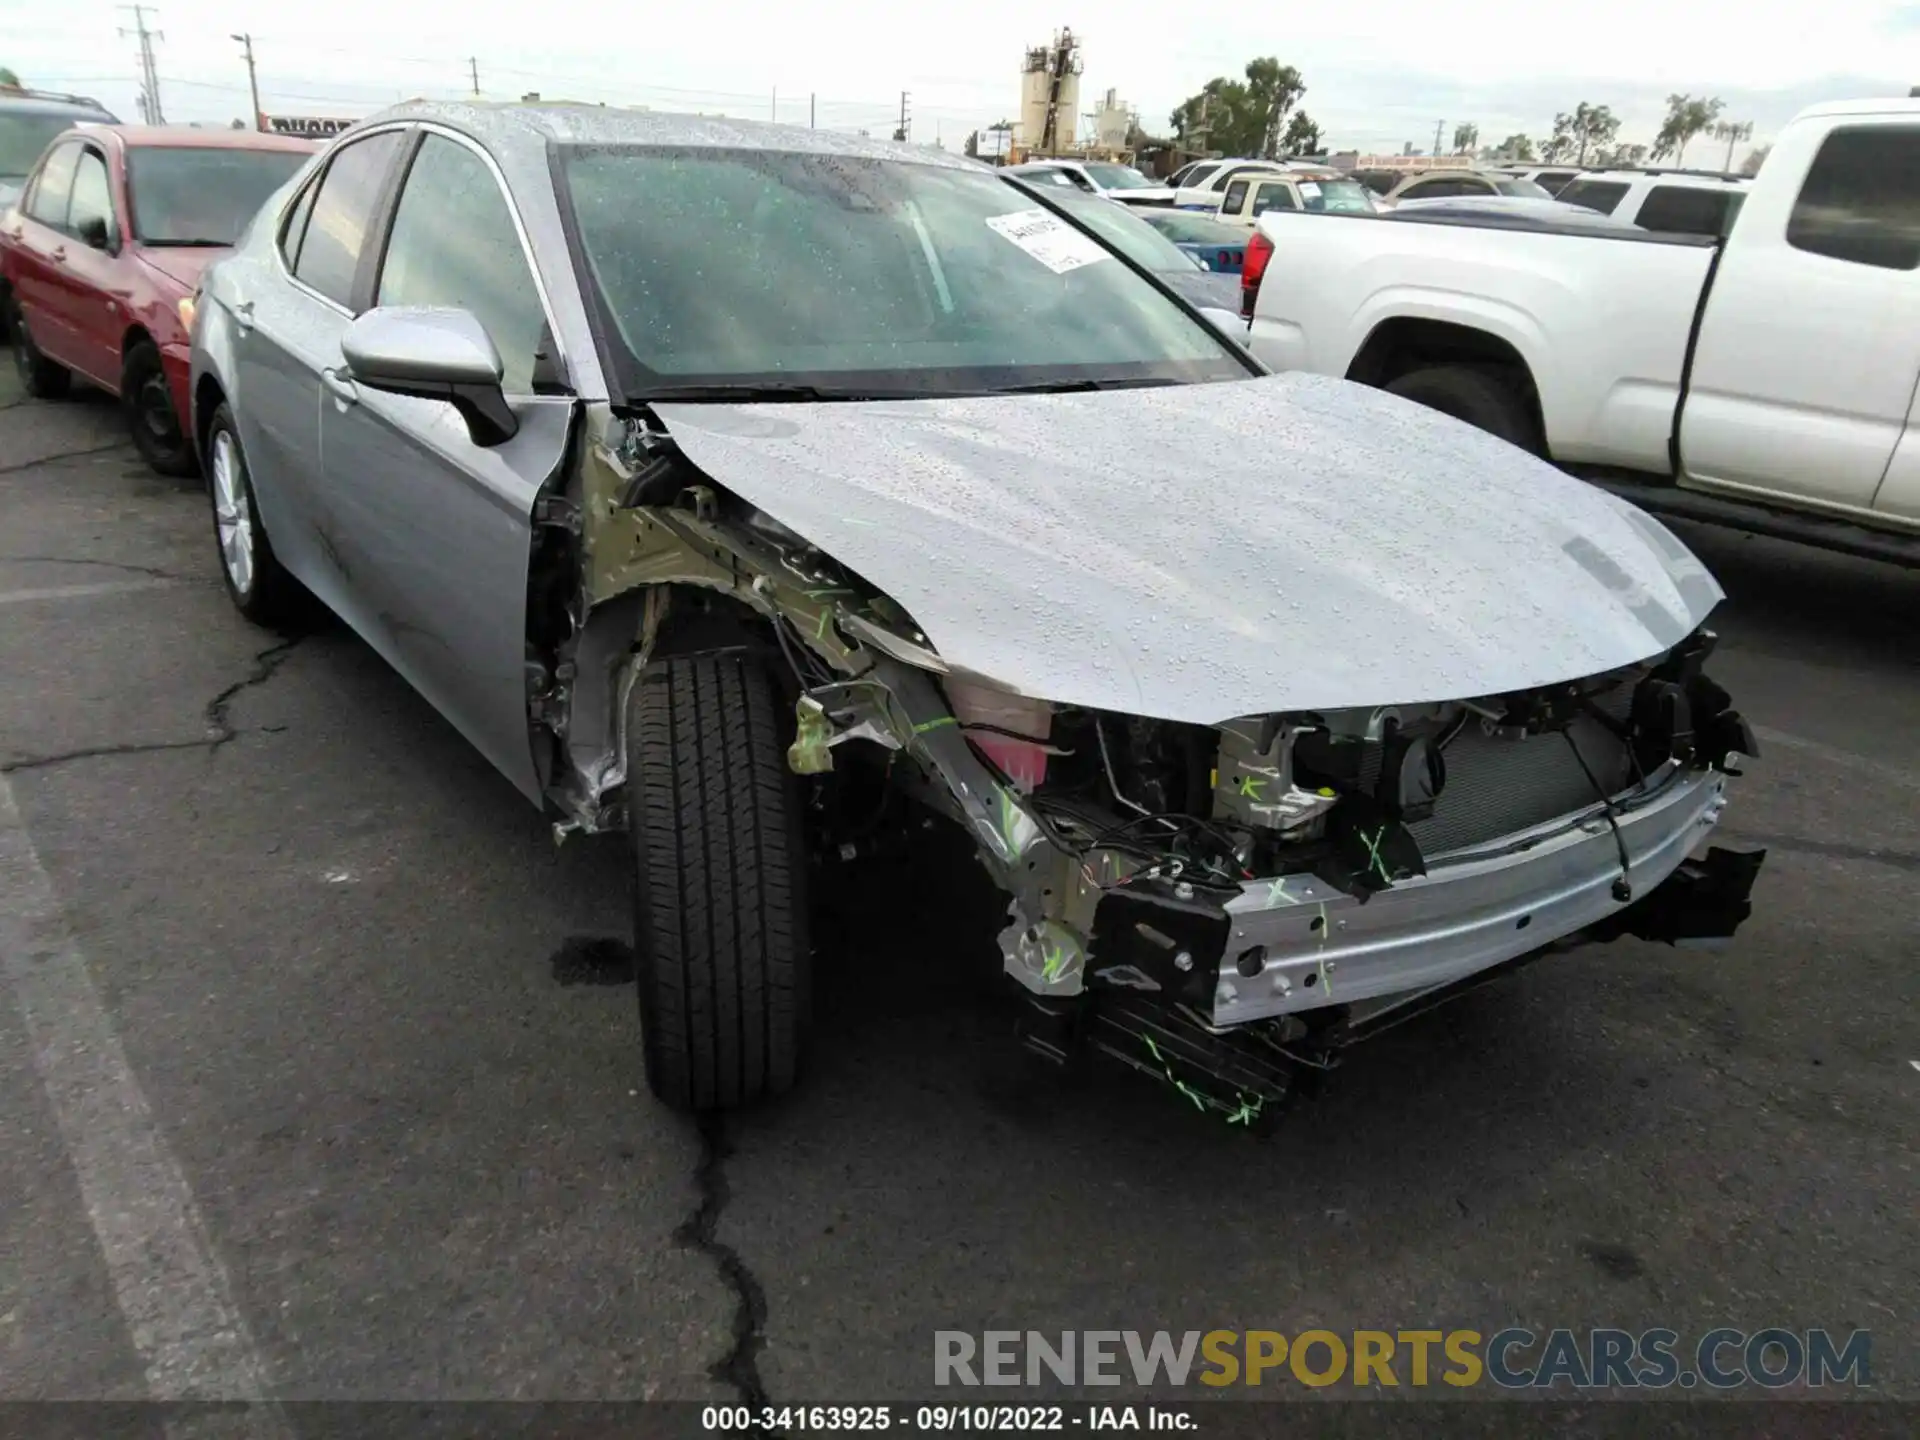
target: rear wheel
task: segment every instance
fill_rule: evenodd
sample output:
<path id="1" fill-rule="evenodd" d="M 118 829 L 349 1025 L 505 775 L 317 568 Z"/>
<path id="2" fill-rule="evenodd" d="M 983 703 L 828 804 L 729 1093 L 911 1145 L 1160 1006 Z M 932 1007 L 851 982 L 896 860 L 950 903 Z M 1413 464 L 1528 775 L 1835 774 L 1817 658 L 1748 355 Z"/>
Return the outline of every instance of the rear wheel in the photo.
<path id="1" fill-rule="evenodd" d="M 1530 408 L 1512 383 L 1496 371 L 1461 365 L 1444 365 L 1410 371 L 1383 386 L 1384 390 L 1454 417 L 1537 454 L 1543 451 Z"/>
<path id="2" fill-rule="evenodd" d="M 120 392 L 134 444 L 152 469 L 167 476 L 186 477 L 198 474 L 199 462 L 179 416 L 158 349 L 148 341 L 134 345 L 125 355 Z"/>
<path id="3" fill-rule="evenodd" d="M 784 707 L 768 667 L 750 654 L 726 653 L 670 658 L 650 664 L 630 691 L 626 718 L 626 765 L 629 820 L 637 869 L 635 930 L 642 1026 L 648 1084 L 659 1098 L 678 1109 L 699 1111 L 737 1107 L 790 1090 L 796 1078 L 809 1012 L 810 963 L 799 794 L 785 759 Z"/>
<path id="4" fill-rule="evenodd" d="M 24 389 L 33 397 L 47 399 L 59 398 L 67 393 L 71 384 L 71 372 L 66 368 L 46 358 L 35 345 L 17 298 L 9 297 L 7 317 L 14 362 Z"/>
<path id="5" fill-rule="evenodd" d="M 250 621 L 271 628 L 287 628 L 300 620 L 303 593 L 297 581 L 278 562 L 260 519 L 248 469 L 230 409 L 223 403 L 217 407 L 208 425 L 206 447 L 209 460 L 209 492 L 223 578 L 234 605 Z"/>

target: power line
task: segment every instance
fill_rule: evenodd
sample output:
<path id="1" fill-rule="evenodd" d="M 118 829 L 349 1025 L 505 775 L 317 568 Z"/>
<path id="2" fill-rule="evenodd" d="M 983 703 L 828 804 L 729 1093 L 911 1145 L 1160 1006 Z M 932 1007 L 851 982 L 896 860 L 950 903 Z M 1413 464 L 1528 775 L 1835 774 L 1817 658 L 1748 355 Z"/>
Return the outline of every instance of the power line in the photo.
<path id="1" fill-rule="evenodd" d="M 242 45 L 249 78 L 249 90 L 251 95 L 253 126 L 256 130 L 264 128 L 251 34 L 236 34 L 231 37 Z"/>
<path id="2" fill-rule="evenodd" d="M 158 81 L 152 47 L 154 39 L 164 39 L 163 32 L 149 31 L 146 22 L 147 7 L 138 4 L 117 7 L 134 13 L 136 24 L 133 32 L 121 27 L 119 34 L 123 37 L 131 33 L 138 36 L 143 82 L 140 100 L 142 116 L 146 123 L 156 125 L 164 124 Z"/>

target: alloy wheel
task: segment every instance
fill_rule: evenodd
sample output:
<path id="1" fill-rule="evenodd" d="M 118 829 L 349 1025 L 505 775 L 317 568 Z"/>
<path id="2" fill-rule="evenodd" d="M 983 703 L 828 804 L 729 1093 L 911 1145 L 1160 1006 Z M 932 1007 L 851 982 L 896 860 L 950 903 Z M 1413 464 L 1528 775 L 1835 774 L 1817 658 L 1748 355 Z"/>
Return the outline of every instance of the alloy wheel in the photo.
<path id="1" fill-rule="evenodd" d="M 213 439 L 211 473 L 216 523 L 222 559 L 229 580 L 237 595 L 246 596 L 252 585 L 254 569 L 253 517 L 239 451 L 229 430 L 219 429 Z"/>

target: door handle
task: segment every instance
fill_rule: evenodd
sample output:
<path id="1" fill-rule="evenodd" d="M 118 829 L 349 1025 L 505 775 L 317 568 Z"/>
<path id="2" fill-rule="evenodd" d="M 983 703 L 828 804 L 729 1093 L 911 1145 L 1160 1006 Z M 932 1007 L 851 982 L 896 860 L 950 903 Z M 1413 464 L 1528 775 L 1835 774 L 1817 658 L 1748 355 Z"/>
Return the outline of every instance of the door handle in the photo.
<path id="1" fill-rule="evenodd" d="M 249 300 L 236 302 L 230 307 L 236 326 L 243 336 L 253 329 L 253 317 L 254 303 Z"/>
<path id="2" fill-rule="evenodd" d="M 66 263 L 67 257 L 67 252 L 64 246 L 58 246 L 51 251 L 50 258 L 56 263 L 62 264 Z"/>
<path id="3" fill-rule="evenodd" d="M 358 399 L 358 389 L 354 381 L 343 372 L 332 369 L 324 369 L 320 372 L 323 385 L 333 394 L 337 403 L 344 407 L 356 404 Z"/>

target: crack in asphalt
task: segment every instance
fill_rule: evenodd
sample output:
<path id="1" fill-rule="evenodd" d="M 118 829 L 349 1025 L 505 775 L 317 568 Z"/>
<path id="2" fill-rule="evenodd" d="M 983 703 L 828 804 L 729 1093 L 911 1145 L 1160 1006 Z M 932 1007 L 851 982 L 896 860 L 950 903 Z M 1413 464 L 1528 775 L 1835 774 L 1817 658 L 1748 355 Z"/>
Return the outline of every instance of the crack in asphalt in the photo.
<path id="1" fill-rule="evenodd" d="M 51 555 L 0 554 L 0 563 L 43 564 L 59 564 L 103 568 L 155 578 L 182 582 L 199 578 L 186 576 L 156 567 L 99 559 Z"/>
<path id="2" fill-rule="evenodd" d="M 73 458 L 81 458 L 131 448 L 131 441 L 120 440 L 107 444 L 50 454 L 25 461 L 0 464 L 0 475 L 6 475 Z"/>
<path id="3" fill-rule="evenodd" d="M 700 1199 L 694 1211 L 675 1231 L 676 1242 L 709 1258 L 736 1299 L 728 1353 L 708 1369 L 710 1377 L 733 1388 L 745 1404 L 756 1410 L 768 1404 L 768 1395 L 757 1369 L 757 1354 L 763 1344 L 767 1312 L 764 1290 L 738 1252 L 717 1238 L 718 1224 L 731 1196 L 723 1167 L 732 1152 L 727 1139 L 724 1118 L 717 1113 L 700 1117 L 701 1154 L 694 1177 Z"/>
<path id="4" fill-rule="evenodd" d="M 1911 872 L 1920 872 L 1920 854 L 1905 851 L 1730 828 L 1724 832 L 1728 837 L 1782 851 L 1835 859 L 1871 863 Z"/>
<path id="5" fill-rule="evenodd" d="M 267 733 L 263 731 L 241 731 L 232 725 L 229 711 L 234 700 L 241 692 L 266 684 L 305 637 L 293 637 L 254 655 L 252 671 L 213 696 L 203 708 L 203 719 L 209 733 L 204 739 L 98 745 L 42 756 L 33 756 L 0 764 L 0 776 L 93 758 L 204 749 L 210 756 L 242 733 Z"/>
<path id="6" fill-rule="evenodd" d="M 287 638 L 253 656 L 254 670 L 217 694 L 205 706 L 204 719 L 211 736 L 206 743 L 211 754 L 240 734 L 230 723 L 229 712 L 233 700 L 244 691 L 264 685 L 302 642 L 303 637 Z"/>

